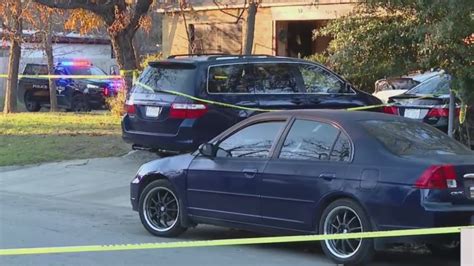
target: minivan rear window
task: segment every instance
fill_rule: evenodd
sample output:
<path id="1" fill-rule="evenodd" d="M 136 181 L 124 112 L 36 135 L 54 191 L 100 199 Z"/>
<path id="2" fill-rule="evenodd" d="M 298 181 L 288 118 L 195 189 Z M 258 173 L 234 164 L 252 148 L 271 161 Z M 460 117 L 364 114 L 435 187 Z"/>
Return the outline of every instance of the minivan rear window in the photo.
<path id="1" fill-rule="evenodd" d="M 169 90 L 188 94 L 192 94 L 194 86 L 195 68 L 183 67 L 167 67 L 156 65 L 156 66 L 148 66 L 140 76 L 137 82 L 132 89 L 132 93 L 155 93 L 160 91 Z"/>
<path id="2" fill-rule="evenodd" d="M 409 156 L 414 155 L 418 156 L 431 155 L 455 155 L 474 155 L 474 153 L 460 143 L 449 137 L 446 134 L 435 128 L 420 122 L 401 120 L 370 120 L 361 122 L 366 131 L 377 139 L 391 152 L 400 156 Z"/>

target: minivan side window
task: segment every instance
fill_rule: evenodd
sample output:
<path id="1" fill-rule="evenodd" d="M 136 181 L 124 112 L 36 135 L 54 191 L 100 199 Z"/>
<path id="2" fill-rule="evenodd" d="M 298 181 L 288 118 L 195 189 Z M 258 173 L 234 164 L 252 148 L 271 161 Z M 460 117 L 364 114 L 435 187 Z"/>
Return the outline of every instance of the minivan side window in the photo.
<path id="1" fill-rule="evenodd" d="M 334 126 L 329 124 L 315 121 L 303 120 L 296 120 L 293 124 L 285 140 L 280 153 L 279 158 L 284 159 L 311 160 L 321 160 L 325 161 L 329 160 L 332 154 L 332 150 L 335 142 L 338 137 L 340 130 Z"/>
<path id="2" fill-rule="evenodd" d="M 302 92 L 303 86 L 301 79 L 301 75 L 298 70 L 295 64 L 285 63 L 263 63 L 259 64 L 253 64 L 253 68 L 255 79 L 255 93 L 274 94 L 285 94 L 298 93 Z"/>
<path id="3" fill-rule="evenodd" d="M 208 73 L 208 93 L 249 93 L 251 85 L 252 79 L 246 68 L 246 64 L 237 64 L 233 65 L 211 66 Z"/>
<path id="4" fill-rule="evenodd" d="M 281 121 L 273 121 L 271 122 L 265 122 L 251 125 L 238 131 L 218 144 L 218 148 L 216 157 L 262 158 L 266 158 L 269 156 L 270 150 L 280 130 L 284 125 L 285 122 Z"/>
<path id="5" fill-rule="evenodd" d="M 305 92 L 310 93 L 334 94 L 341 93 L 353 93 L 353 91 L 345 86 L 345 83 L 338 78 L 333 74 L 321 67 L 315 65 L 305 64 L 300 64 L 299 69 L 303 77 Z"/>

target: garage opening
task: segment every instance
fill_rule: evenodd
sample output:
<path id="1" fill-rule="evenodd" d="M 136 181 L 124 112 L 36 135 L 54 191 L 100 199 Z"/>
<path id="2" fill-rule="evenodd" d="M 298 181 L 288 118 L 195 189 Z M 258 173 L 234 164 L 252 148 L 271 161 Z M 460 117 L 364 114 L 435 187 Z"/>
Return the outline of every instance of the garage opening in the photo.
<path id="1" fill-rule="evenodd" d="M 287 56 L 301 58 L 318 53 L 323 53 L 327 48 L 332 38 L 330 37 L 319 37 L 313 40 L 313 31 L 323 27 L 328 24 L 328 20 L 308 20 L 306 21 L 276 21 L 276 55 L 283 56 Z"/>

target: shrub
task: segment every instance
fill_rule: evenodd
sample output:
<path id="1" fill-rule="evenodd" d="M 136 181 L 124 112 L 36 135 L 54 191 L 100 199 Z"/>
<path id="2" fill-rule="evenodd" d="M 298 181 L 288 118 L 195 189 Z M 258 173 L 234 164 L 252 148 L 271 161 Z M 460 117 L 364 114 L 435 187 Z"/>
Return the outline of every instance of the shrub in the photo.
<path id="1" fill-rule="evenodd" d="M 106 99 L 106 103 L 113 116 L 122 116 L 125 112 L 124 105 L 125 107 L 126 95 L 126 91 L 122 88 L 115 97 L 111 97 Z"/>

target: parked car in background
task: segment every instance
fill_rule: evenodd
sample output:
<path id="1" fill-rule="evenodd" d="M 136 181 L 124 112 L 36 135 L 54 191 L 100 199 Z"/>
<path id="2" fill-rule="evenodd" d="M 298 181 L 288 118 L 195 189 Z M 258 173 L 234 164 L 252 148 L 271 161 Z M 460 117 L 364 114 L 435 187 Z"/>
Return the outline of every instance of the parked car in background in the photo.
<path id="1" fill-rule="evenodd" d="M 296 110 L 262 114 L 250 118 L 228 129 L 193 153 L 156 160 L 143 165 L 131 182 L 131 205 L 139 214 L 143 226 L 152 234 L 164 237 L 173 237 L 198 224 L 211 224 L 273 234 L 342 234 L 346 233 L 449 226 L 462 226 L 474 224 L 474 152 L 432 127 L 414 120 L 373 112 L 351 112 L 339 110 Z M 437 246 L 452 242 L 456 235 L 444 235 L 435 237 L 334 240 L 321 241 L 324 253 L 340 265 L 364 265 L 373 256 L 375 247 L 379 249 L 389 244 L 416 241 Z"/>
<path id="2" fill-rule="evenodd" d="M 54 75 L 63 75 L 65 78 L 56 79 L 57 98 L 58 106 L 67 110 L 79 112 L 84 111 L 89 111 L 93 109 L 106 109 L 106 98 L 115 96 L 124 84 L 123 79 L 98 79 L 94 77 L 77 79 L 67 78 L 68 75 L 92 76 L 96 75 L 103 76 L 107 75 L 104 71 L 87 61 L 77 61 L 66 61 L 57 63 L 54 69 Z M 49 79 L 42 77 L 29 77 L 32 75 L 48 75 L 48 66 L 45 64 L 27 64 L 23 72 L 24 75 L 30 75 L 26 77 L 19 78 L 19 89 L 18 98 L 25 106 L 28 112 L 37 112 L 43 107 L 50 107 Z"/>
<path id="3" fill-rule="evenodd" d="M 449 101 L 449 96 L 451 80 L 451 76 L 447 74 L 441 73 L 419 84 L 410 90 L 400 95 L 390 97 L 388 102 L 393 105 L 384 108 L 384 112 L 391 114 L 398 115 L 413 119 L 420 120 L 441 130 L 447 132 L 448 127 Z M 459 117 L 460 108 L 458 99 L 456 99 L 456 109 L 455 114 L 456 118 Z M 458 119 L 456 119 L 456 123 L 458 123 Z"/>
<path id="4" fill-rule="evenodd" d="M 126 103 L 127 112 L 122 121 L 123 137 L 126 141 L 132 143 L 134 148 L 184 152 L 195 150 L 198 145 L 207 141 L 231 126 L 242 120 L 260 112 L 260 109 L 273 110 L 322 108 L 329 109 L 339 109 L 372 105 L 377 105 L 381 103 L 376 97 L 353 88 L 346 80 L 323 66 L 309 61 L 291 58 L 268 56 L 206 55 L 196 56 L 188 55 L 186 56 L 173 56 L 166 60 L 151 63 L 144 71 L 133 88 Z M 211 101 L 240 107 L 228 107 L 203 101 Z M 200 102 L 197 98 L 205 100 Z"/>
<path id="5" fill-rule="evenodd" d="M 403 93 L 428 79 L 443 72 L 441 71 L 428 71 L 428 72 L 410 75 L 403 77 L 398 77 L 383 79 L 376 81 L 375 86 L 375 90 L 373 95 L 383 101 L 381 102 L 387 103 L 389 98 Z"/>

